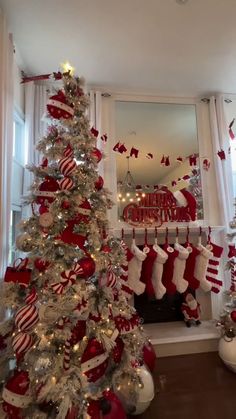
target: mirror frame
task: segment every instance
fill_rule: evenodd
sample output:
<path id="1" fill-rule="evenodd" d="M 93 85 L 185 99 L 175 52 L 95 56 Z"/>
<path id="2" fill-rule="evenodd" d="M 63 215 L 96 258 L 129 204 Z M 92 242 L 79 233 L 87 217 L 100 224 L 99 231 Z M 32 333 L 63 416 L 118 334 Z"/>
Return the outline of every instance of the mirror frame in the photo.
<path id="1" fill-rule="evenodd" d="M 202 169 L 202 161 L 207 156 L 212 155 L 211 144 L 203 140 L 205 136 L 209 137 L 208 104 L 202 102 L 201 99 L 195 98 L 182 98 L 132 94 L 120 93 L 114 93 L 111 98 L 114 104 L 116 101 L 139 102 L 148 102 L 168 104 L 176 104 L 195 105 L 196 114 L 197 136 L 198 141 L 200 161 L 200 169 L 202 186 L 203 202 L 204 219 L 198 221 L 197 225 L 202 226 L 209 225 L 210 212 L 209 209 L 209 203 L 207 197 L 207 193 L 212 182 L 212 176 L 206 176 L 210 173 Z M 116 156 L 112 149 L 116 143 L 115 126 L 113 126 L 114 133 L 109 140 L 108 147 L 105 151 L 107 157 L 104 163 L 103 172 L 106 187 L 112 192 L 112 198 L 114 205 L 112 209 L 108 211 L 108 217 L 110 226 L 113 230 L 124 228 L 125 230 L 132 229 L 131 225 L 125 222 L 119 221 L 118 216 L 117 191 L 117 179 Z M 174 228 L 188 225 L 190 226 L 191 222 L 176 223 L 174 222 L 169 222 L 163 224 L 159 229 L 165 228 L 166 226 Z M 113 119 L 112 123 L 114 124 L 115 113 L 113 115 Z M 115 106 L 112 111 L 115 112 Z M 140 230 L 144 230 L 141 226 Z"/>

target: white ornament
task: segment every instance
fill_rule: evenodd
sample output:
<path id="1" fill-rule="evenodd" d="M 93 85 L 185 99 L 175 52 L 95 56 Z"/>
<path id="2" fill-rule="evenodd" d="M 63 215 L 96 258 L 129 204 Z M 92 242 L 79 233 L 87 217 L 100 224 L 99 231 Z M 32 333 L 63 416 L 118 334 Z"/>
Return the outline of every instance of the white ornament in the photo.
<path id="1" fill-rule="evenodd" d="M 222 337 L 219 342 L 219 355 L 222 360 L 228 368 L 232 371 L 236 373 L 236 337 L 232 338 L 232 340 L 229 340 L 231 339 L 226 337 L 224 338 Z"/>
<path id="2" fill-rule="evenodd" d="M 131 414 L 134 415 L 138 415 L 143 413 L 149 406 L 154 397 L 154 384 L 153 379 L 151 374 L 145 365 L 139 367 L 137 372 L 138 372 L 139 377 L 141 378 L 142 384 L 138 391 L 138 397 L 136 405 L 136 409 L 134 413 Z"/>
<path id="3" fill-rule="evenodd" d="M 48 212 L 41 214 L 39 217 L 39 223 L 42 227 L 46 228 L 52 225 L 53 223 L 53 217 L 51 213 L 49 212 Z"/>

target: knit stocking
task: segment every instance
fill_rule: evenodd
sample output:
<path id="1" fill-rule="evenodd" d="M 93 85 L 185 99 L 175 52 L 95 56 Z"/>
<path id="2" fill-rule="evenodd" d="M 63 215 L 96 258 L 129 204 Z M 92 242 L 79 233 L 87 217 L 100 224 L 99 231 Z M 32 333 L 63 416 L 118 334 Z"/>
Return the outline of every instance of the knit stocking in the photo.
<path id="1" fill-rule="evenodd" d="M 200 287 L 206 292 L 210 291 L 212 288 L 212 283 L 206 279 L 206 276 L 209 259 L 213 257 L 213 253 L 201 244 L 198 244 L 197 248 L 200 252 L 200 254 L 196 257 L 196 261 L 194 271 L 194 277 L 198 279 L 200 283 Z"/>
<path id="2" fill-rule="evenodd" d="M 211 289 L 213 292 L 217 293 L 219 292 L 222 285 L 222 281 L 218 279 L 219 269 L 220 258 L 221 258 L 223 251 L 223 247 L 217 245 L 211 242 L 206 246 L 213 254 L 213 257 L 209 259 L 206 276 L 206 279 L 212 283 L 213 285 Z"/>
<path id="3" fill-rule="evenodd" d="M 157 256 L 153 265 L 152 275 L 151 279 L 156 299 L 162 299 L 166 292 L 166 287 L 162 284 L 163 266 L 164 264 L 168 258 L 168 254 L 158 245 L 156 241 L 153 247 L 155 251 L 157 254 Z"/>
<path id="4" fill-rule="evenodd" d="M 174 270 L 174 262 L 176 258 L 178 255 L 178 251 L 177 251 L 167 243 L 166 242 L 163 246 L 164 251 L 167 253 L 168 257 L 165 264 L 164 263 L 163 271 L 162 282 L 165 287 L 166 287 L 166 291 L 168 295 L 174 295 L 176 292 L 176 287 L 174 283 L 172 281 Z"/>
<path id="5" fill-rule="evenodd" d="M 174 245 L 174 249 L 178 252 L 178 256 L 175 258 L 174 263 L 174 268 L 172 281 L 175 285 L 178 292 L 181 293 L 185 292 L 188 286 L 188 282 L 183 278 L 186 264 L 187 257 L 188 259 L 189 254 L 188 250 L 183 247 L 182 245 L 177 242 Z"/>
<path id="6" fill-rule="evenodd" d="M 146 258 L 146 254 L 137 247 L 135 243 L 135 240 L 133 240 L 131 248 L 131 252 L 132 252 L 134 256 L 130 261 L 128 264 L 128 280 L 127 284 L 135 293 L 135 294 L 139 295 L 143 293 L 145 289 L 145 284 L 140 281 L 141 271 L 142 267 L 142 263 Z"/>
<path id="7" fill-rule="evenodd" d="M 141 276 L 140 280 L 146 285 L 145 292 L 147 293 L 148 297 L 155 297 L 155 293 L 151 279 L 152 278 L 153 266 L 155 262 L 157 255 L 157 253 L 152 246 L 145 245 L 143 249 L 143 253 L 146 254 L 146 258 L 143 262 L 142 265 Z"/>
<path id="8" fill-rule="evenodd" d="M 195 266 L 196 262 L 196 257 L 200 254 L 200 250 L 188 243 L 185 243 L 185 248 L 189 251 L 189 255 L 186 261 L 186 265 L 184 274 L 184 278 L 188 281 L 189 285 L 190 290 L 195 290 L 199 288 L 200 282 L 194 275 Z"/>

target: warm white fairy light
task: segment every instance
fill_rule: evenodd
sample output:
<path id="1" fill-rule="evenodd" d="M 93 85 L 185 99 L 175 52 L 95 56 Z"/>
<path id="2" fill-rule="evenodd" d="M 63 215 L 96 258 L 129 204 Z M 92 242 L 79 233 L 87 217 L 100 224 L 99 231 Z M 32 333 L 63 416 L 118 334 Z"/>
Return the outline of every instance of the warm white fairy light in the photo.
<path id="1" fill-rule="evenodd" d="M 61 64 L 61 65 L 63 72 L 67 72 L 70 71 L 70 74 L 73 75 L 75 70 L 75 68 L 68 62 L 70 61 L 67 61 Z"/>

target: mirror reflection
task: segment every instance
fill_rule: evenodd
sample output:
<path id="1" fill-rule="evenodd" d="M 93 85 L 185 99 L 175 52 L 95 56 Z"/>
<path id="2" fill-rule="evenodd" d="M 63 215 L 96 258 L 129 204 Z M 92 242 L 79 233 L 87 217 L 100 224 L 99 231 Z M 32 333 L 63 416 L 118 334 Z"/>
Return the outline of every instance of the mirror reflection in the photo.
<path id="1" fill-rule="evenodd" d="M 199 164 L 199 154 L 195 105 L 118 101 L 115 105 L 115 128 L 117 143 L 114 148 L 116 155 L 118 190 L 118 199 L 119 219 L 127 221 L 134 225 L 145 224 L 159 225 L 167 221 L 190 221 L 194 219 L 203 219 L 203 209 L 201 183 Z M 184 191 L 188 191 L 195 199 L 197 208 L 191 208 L 186 212 L 174 211 L 175 203 L 179 208 L 190 204 L 187 193 L 182 196 Z M 143 211 L 133 210 L 138 207 L 147 208 Z M 166 211 L 156 210 L 159 206 L 166 208 Z M 171 216 L 168 211 L 172 210 Z M 141 216 L 141 212 L 146 213 Z"/>

